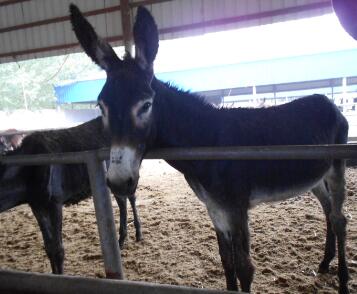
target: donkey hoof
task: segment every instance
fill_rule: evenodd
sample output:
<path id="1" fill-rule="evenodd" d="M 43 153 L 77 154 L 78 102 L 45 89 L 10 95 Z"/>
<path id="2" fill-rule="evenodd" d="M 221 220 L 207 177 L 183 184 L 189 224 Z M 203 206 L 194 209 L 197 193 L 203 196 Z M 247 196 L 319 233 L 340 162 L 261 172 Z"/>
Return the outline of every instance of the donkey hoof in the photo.
<path id="1" fill-rule="evenodd" d="M 329 272 L 329 265 L 326 265 L 322 263 L 319 265 L 318 273 L 323 274 L 325 274 Z"/>
<path id="2" fill-rule="evenodd" d="M 138 242 L 142 240 L 143 240 L 143 238 L 142 234 L 137 234 L 136 237 L 136 242 Z"/>
<path id="3" fill-rule="evenodd" d="M 322 274 L 326 274 L 329 273 L 329 268 L 327 267 L 328 268 L 320 267 L 318 271 L 318 273 Z"/>

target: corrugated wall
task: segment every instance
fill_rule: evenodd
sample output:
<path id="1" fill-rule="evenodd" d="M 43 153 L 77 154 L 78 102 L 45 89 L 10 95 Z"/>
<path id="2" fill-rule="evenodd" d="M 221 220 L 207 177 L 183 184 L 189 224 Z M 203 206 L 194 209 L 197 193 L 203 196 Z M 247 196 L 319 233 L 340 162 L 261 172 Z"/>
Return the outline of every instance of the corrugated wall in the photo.
<path id="1" fill-rule="evenodd" d="M 70 2 L 78 5 L 82 11 L 88 13 L 89 21 L 93 24 L 100 35 L 107 38 L 115 45 L 122 44 L 122 28 L 121 21 L 120 0 L 1 0 L 0 5 L 0 63 L 12 61 L 64 54 L 80 50 L 68 20 L 68 7 Z M 329 0 L 170 0 L 131 0 L 130 2 L 132 20 L 135 13 L 136 7 L 143 4 L 151 10 L 157 22 L 161 35 L 161 39 L 167 39 L 241 27 L 264 24 L 327 13 L 332 11 Z"/>

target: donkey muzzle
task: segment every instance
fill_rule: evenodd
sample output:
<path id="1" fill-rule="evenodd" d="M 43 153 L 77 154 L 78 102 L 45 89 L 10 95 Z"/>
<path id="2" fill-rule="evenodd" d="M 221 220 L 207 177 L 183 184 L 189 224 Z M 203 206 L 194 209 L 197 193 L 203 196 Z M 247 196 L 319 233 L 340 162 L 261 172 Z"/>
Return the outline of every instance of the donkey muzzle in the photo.
<path id="1" fill-rule="evenodd" d="M 113 193 L 121 195 L 126 195 L 133 194 L 137 186 L 138 181 L 139 177 L 140 159 L 137 155 L 136 150 L 132 148 L 124 146 L 111 146 L 109 167 L 107 175 L 107 184 Z"/>

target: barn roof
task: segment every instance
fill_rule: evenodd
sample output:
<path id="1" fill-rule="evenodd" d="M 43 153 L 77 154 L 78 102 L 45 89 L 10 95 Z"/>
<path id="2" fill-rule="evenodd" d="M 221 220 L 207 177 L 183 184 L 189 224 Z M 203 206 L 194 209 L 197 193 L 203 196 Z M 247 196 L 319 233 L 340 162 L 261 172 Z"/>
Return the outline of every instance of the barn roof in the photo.
<path id="1" fill-rule="evenodd" d="M 131 24 L 138 5 L 145 5 L 153 14 L 159 27 L 161 39 L 168 39 L 236 28 L 270 23 L 328 13 L 332 11 L 330 0 L 301 0 L 297 1 L 285 0 L 158 0 L 21 0 L 0 0 L 0 63 L 50 56 L 59 55 L 80 51 L 70 25 L 68 14 L 68 6 L 70 2 L 76 3 L 85 14 L 101 36 L 105 37 L 115 46 L 122 45 L 129 37 Z"/>

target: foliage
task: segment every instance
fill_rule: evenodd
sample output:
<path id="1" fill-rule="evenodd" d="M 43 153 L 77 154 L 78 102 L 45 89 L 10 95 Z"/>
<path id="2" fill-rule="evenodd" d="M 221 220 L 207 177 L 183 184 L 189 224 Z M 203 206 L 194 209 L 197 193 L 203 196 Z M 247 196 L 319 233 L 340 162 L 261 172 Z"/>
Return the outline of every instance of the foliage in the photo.
<path id="1" fill-rule="evenodd" d="M 33 110 L 45 108 L 56 108 L 56 100 L 53 85 L 57 84 L 64 81 L 80 79 L 80 80 L 88 78 L 99 73 L 99 68 L 91 62 L 85 54 L 81 53 L 76 53 L 63 56 L 50 57 L 32 60 L 0 64 L 0 110 L 6 111 L 23 108 Z"/>

